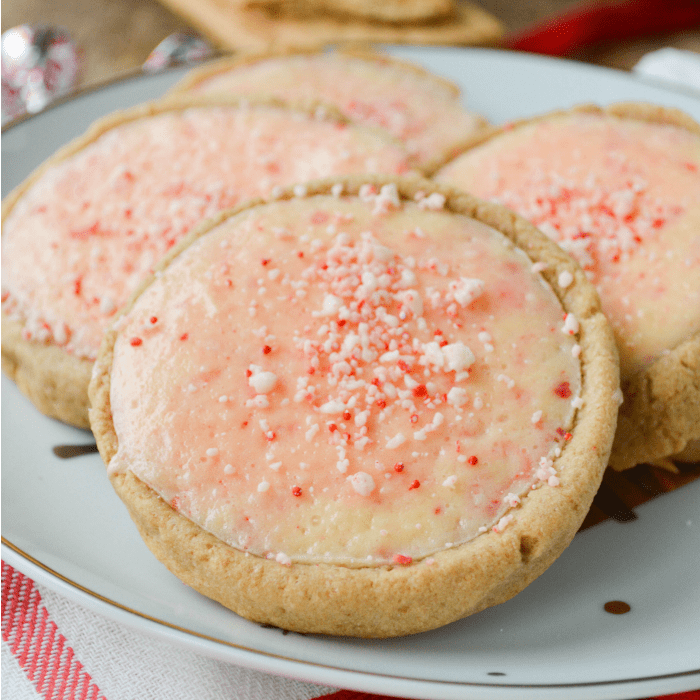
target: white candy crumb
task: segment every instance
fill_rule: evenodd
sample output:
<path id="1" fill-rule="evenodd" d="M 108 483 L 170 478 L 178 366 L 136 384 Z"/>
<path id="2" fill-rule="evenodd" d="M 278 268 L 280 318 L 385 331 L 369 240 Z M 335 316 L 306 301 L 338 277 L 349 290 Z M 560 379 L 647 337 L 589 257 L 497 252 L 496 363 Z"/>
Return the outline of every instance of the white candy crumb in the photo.
<path id="1" fill-rule="evenodd" d="M 256 365 L 250 365 L 250 369 L 253 373 L 248 379 L 249 386 L 250 386 L 259 394 L 269 394 L 275 386 L 277 381 L 277 377 L 274 373 L 266 371 L 261 371 Z"/>
<path id="2" fill-rule="evenodd" d="M 371 475 L 364 472 L 357 472 L 347 477 L 347 478 L 355 492 L 363 496 L 368 496 L 375 488 L 375 483 Z"/>
<path id="3" fill-rule="evenodd" d="M 406 441 L 405 436 L 401 433 L 399 433 L 396 435 L 387 442 L 386 447 L 388 449 L 396 449 Z"/>
<path id="4" fill-rule="evenodd" d="M 574 279 L 572 274 L 569 270 L 564 270 L 559 274 L 558 279 L 558 285 L 563 289 L 568 288 L 572 283 Z"/>
<path id="5" fill-rule="evenodd" d="M 579 332 L 579 324 L 577 320 L 573 314 L 569 313 L 565 316 L 562 332 L 573 335 Z"/>

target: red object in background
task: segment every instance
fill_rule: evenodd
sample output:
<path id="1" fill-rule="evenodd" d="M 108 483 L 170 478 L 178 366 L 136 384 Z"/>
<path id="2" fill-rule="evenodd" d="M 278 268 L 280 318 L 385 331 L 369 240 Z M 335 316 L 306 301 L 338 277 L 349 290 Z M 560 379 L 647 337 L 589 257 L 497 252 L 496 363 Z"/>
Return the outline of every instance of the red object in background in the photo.
<path id="1" fill-rule="evenodd" d="M 503 44 L 506 48 L 555 56 L 564 56 L 576 50 L 600 43 L 617 42 L 639 37 L 671 33 L 700 26 L 700 0 L 628 0 L 624 2 L 587 3 L 559 16 L 507 37 Z"/>

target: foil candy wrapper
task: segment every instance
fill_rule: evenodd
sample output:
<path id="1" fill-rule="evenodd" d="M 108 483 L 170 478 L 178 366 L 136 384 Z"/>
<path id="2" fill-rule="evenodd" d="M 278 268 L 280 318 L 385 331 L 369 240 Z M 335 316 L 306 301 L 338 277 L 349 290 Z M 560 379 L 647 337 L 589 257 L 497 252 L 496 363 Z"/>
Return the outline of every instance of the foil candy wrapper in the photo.
<path id="1" fill-rule="evenodd" d="M 145 72 L 157 72 L 171 66 L 189 65 L 203 61 L 213 55 L 213 51 L 210 45 L 198 36 L 181 32 L 177 32 L 168 36 L 156 46 L 142 66 Z"/>
<path id="2" fill-rule="evenodd" d="M 78 84 L 81 62 L 78 50 L 67 32 L 58 27 L 21 25 L 7 30 L 2 34 L 1 45 L 2 119 L 3 123 L 26 112 L 32 113 L 40 111 L 54 99 L 71 91 Z"/>
<path id="3" fill-rule="evenodd" d="M 2 124 L 25 113 L 35 113 L 47 106 L 51 101 L 70 92 L 78 85 L 82 61 L 80 52 L 66 31 L 58 27 L 22 25 L 5 31 L 1 38 Z M 214 52 L 209 44 L 198 36 L 179 32 L 168 36 L 151 53 L 142 67 L 145 72 L 154 73 L 171 66 L 195 64 L 212 56 Z"/>

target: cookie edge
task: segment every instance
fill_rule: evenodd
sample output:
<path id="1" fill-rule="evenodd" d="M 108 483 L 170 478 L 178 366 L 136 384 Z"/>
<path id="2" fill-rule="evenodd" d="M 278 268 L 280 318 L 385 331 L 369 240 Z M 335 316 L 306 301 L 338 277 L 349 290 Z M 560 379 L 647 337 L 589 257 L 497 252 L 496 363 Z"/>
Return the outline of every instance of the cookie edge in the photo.
<path id="1" fill-rule="evenodd" d="M 308 195 L 329 194 L 333 183 L 344 182 L 345 193 L 356 194 L 362 184 L 397 184 L 402 197 L 413 200 L 418 192 L 445 194 L 448 210 L 469 214 L 502 231 L 534 260 L 546 259 L 550 264 L 550 285 L 566 309 L 575 314 L 581 324 L 583 408 L 578 411 L 573 437 L 560 458 L 562 485 L 531 490 L 504 533 L 488 532 L 472 541 L 409 565 L 356 568 L 318 564 L 293 564 L 289 567 L 232 548 L 170 508 L 154 491 L 129 472 L 109 477 L 148 546 L 157 558 L 187 584 L 247 618 L 289 630 L 364 637 L 387 637 L 416 633 L 441 626 L 512 598 L 547 568 L 561 554 L 579 528 L 602 479 L 614 433 L 617 410 L 616 392 L 619 382 L 617 355 L 612 332 L 601 310 L 596 293 L 574 261 L 525 220 L 500 207 L 420 178 L 356 178 L 321 180 L 308 186 Z M 90 386 L 91 420 L 99 449 L 106 464 L 116 452 L 118 441 L 111 418 L 109 373 L 117 331 L 106 333 Z M 160 263 L 161 270 L 195 240 L 229 217 L 264 202 L 258 201 L 220 214 L 191 233 Z M 573 272 L 576 282 L 562 291 L 552 281 L 563 268 Z M 146 279 L 124 310 L 125 314 L 151 281 Z M 286 190 L 279 199 L 292 199 L 294 190 Z M 504 573 L 493 584 L 494 568 Z M 271 603 L 270 591 L 277 592 L 278 600 Z"/>

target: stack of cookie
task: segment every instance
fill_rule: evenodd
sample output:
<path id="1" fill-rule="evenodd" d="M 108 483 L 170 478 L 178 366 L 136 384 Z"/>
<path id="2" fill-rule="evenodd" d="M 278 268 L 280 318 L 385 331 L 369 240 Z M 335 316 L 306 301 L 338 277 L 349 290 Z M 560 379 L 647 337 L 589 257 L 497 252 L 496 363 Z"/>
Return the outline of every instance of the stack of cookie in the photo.
<path id="1" fill-rule="evenodd" d="M 48 161 L 3 203 L 3 367 L 43 413 L 93 430 L 113 484 L 154 555 L 188 584 L 249 619 L 298 631 L 385 637 L 429 630 L 509 599 L 547 568 L 571 541 L 588 510 L 609 462 L 620 403 L 624 406 L 612 464 L 624 469 L 649 456 L 630 448 L 646 432 L 655 436 L 653 458 L 662 461 L 700 435 L 700 254 L 697 204 L 700 128 L 682 114 L 645 107 L 588 108 L 495 130 L 466 109 L 455 86 L 417 67 L 376 54 L 295 52 L 222 61 L 192 73 L 164 100 L 109 117 Z M 298 2 L 293 12 L 311 14 L 315 3 Z M 662 316 L 670 321 L 663 333 L 653 331 Z M 619 350 L 625 384 L 620 390 Z"/>
<path id="2" fill-rule="evenodd" d="M 239 52 L 319 48 L 329 45 L 380 43 L 394 43 L 424 45 L 497 45 L 504 33 L 503 25 L 493 16 L 474 4 L 455 0 L 391 0 L 384 2 L 372 0 L 198 0 L 162 0 L 173 10 L 185 16 L 188 21 L 224 48 Z"/>

